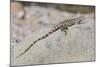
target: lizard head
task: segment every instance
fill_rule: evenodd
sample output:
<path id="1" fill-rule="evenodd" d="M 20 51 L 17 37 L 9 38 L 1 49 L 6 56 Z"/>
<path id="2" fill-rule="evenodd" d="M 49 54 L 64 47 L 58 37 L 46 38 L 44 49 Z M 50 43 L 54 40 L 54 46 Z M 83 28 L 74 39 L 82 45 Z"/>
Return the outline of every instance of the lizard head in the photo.
<path id="1" fill-rule="evenodd" d="M 83 22 L 82 21 L 86 18 L 82 16 L 75 18 L 76 21 L 75 24 L 82 24 Z"/>

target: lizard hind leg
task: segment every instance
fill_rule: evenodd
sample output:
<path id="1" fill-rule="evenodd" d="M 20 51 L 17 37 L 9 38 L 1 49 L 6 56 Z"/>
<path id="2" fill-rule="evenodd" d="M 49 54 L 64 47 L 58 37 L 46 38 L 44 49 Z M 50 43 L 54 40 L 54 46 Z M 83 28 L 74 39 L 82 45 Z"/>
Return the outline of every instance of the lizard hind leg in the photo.
<path id="1" fill-rule="evenodd" d="M 65 28 L 61 28 L 61 31 L 65 33 L 66 36 L 67 34 L 68 27 L 67 29 L 67 27 Z"/>

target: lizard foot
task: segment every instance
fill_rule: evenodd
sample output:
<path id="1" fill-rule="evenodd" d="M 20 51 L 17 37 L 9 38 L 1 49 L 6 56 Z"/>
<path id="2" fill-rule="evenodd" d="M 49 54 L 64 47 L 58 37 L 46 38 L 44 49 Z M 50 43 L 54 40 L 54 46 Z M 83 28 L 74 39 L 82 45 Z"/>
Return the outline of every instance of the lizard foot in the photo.
<path id="1" fill-rule="evenodd" d="M 67 34 L 67 32 L 68 28 L 61 28 L 61 31 L 65 33 L 66 36 Z"/>

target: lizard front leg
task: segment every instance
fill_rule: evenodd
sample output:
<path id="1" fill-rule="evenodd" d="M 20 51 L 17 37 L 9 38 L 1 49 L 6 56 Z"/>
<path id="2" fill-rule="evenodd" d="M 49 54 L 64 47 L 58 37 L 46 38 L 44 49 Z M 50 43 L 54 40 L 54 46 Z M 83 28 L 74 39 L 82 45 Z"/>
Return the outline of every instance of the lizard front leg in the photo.
<path id="1" fill-rule="evenodd" d="M 68 27 L 63 27 L 62 26 L 61 31 L 65 33 L 66 36 L 67 34 Z"/>

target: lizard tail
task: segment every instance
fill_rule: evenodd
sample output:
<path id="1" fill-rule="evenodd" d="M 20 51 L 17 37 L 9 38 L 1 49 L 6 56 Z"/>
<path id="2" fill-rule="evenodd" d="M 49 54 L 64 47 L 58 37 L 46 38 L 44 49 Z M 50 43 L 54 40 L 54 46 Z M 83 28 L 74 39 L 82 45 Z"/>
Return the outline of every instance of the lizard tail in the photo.
<path id="1" fill-rule="evenodd" d="M 56 26 L 52 29 L 52 30 L 40 38 L 33 42 L 33 44 L 32 44 L 22 53 L 15 58 L 17 58 L 24 54 L 25 53 L 37 42 L 47 37 L 54 32 L 58 30 L 59 30 L 60 27 Z"/>
<path id="2" fill-rule="evenodd" d="M 37 41 L 37 40 L 32 43 L 34 44 L 32 44 L 22 53 L 15 58 L 18 58 L 19 57 L 29 50 Z"/>
<path id="3" fill-rule="evenodd" d="M 29 50 L 34 44 L 31 44 L 25 51 L 16 57 L 17 59 L 19 57 Z"/>

